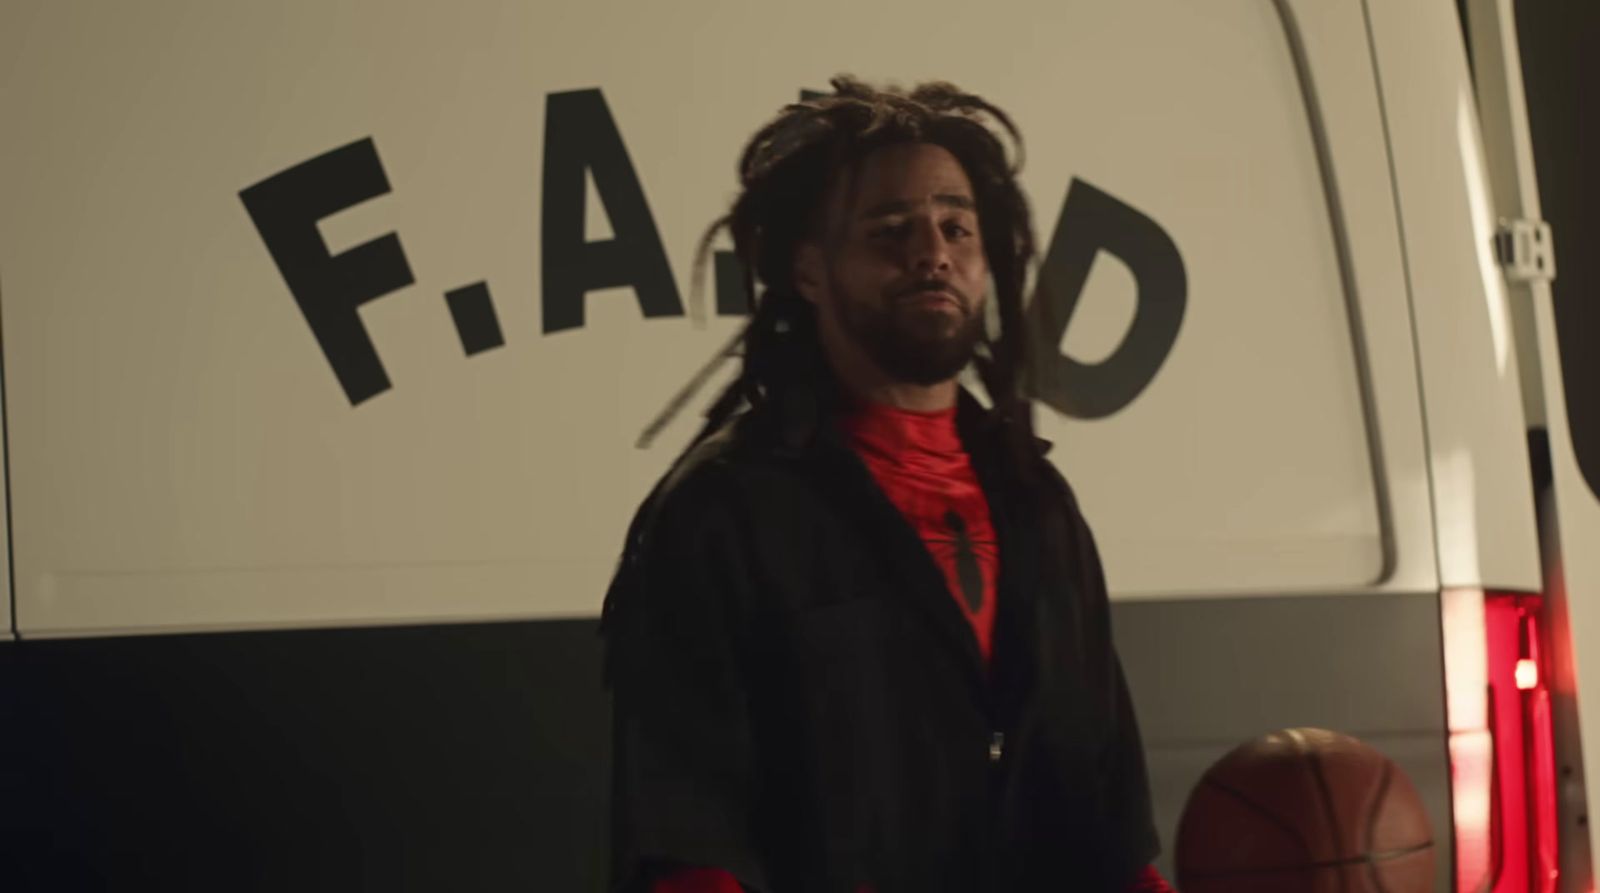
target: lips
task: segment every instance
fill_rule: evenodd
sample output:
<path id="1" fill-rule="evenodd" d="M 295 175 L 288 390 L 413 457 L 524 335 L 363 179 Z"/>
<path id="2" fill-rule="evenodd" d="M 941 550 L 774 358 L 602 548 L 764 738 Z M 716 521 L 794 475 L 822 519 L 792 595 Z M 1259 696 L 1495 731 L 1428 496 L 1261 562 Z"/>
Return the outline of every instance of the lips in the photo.
<path id="1" fill-rule="evenodd" d="M 901 299 L 905 302 L 917 306 L 937 306 L 947 304 L 956 309 L 961 309 L 961 304 L 957 297 L 947 291 L 935 289 L 929 289 L 908 293 Z"/>

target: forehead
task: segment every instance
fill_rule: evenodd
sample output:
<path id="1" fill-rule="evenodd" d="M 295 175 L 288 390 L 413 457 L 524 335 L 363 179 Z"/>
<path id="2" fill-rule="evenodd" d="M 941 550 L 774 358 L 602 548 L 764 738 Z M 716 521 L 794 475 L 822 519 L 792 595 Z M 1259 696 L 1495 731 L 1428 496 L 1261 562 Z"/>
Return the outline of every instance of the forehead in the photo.
<path id="1" fill-rule="evenodd" d="M 920 205 L 929 202 L 949 207 L 951 197 L 964 199 L 971 205 L 973 194 L 970 179 L 958 160 L 949 150 L 933 144 L 913 143 L 884 147 L 873 151 L 858 162 L 835 193 L 832 204 L 836 210 L 846 210 L 853 217 L 872 212 L 891 213 L 894 209 L 903 210 L 906 203 Z"/>

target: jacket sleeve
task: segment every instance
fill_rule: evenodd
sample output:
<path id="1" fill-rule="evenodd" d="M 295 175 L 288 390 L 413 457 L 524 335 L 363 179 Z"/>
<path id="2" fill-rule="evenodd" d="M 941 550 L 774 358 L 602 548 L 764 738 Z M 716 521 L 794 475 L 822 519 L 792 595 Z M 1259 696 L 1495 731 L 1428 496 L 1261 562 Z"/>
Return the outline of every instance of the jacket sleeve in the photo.
<path id="1" fill-rule="evenodd" d="M 1102 758 L 1104 802 L 1108 805 L 1108 821 L 1105 828 L 1115 835 L 1115 840 L 1125 854 L 1125 874 L 1134 876 L 1160 854 L 1159 838 L 1155 826 L 1144 751 L 1131 699 L 1119 659 L 1113 651 L 1114 696 L 1116 700 L 1117 733 Z"/>
<path id="2" fill-rule="evenodd" d="M 742 615 L 752 586 L 741 538 L 743 527 L 731 483 L 713 469 L 700 469 L 647 500 L 630 531 L 623 558 L 608 594 L 601 626 L 613 709 L 612 800 L 612 891 L 645 891 L 651 864 L 686 865 L 722 869 L 752 891 L 770 889 L 753 831 L 758 774 L 749 718 L 743 654 Z"/>
<path id="3" fill-rule="evenodd" d="M 688 868 L 678 868 L 655 879 L 649 888 L 649 893 L 744 893 L 745 888 L 728 873 L 720 869 Z"/>
<path id="4" fill-rule="evenodd" d="M 1055 475 L 1067 497 L 1074 530 L 1072 556 L 1081 588 L 1088 602 L 1087 621 L 1101 647 L 1096 649 L 1101 667 L 1108 715 L 1114 727 L 1100 758 L 1100 789 L 1102 852 L 1115 855 L 1119 863 L 1109 868 L 1117 876 L 1132 880 L 1160 853 L 1159 838 L 1155 826 L 1144 751 L 1133 702 L 1113 638 L 1109 597 L 1103 568 L 1091 530 L 1078 509 L 1076 498 L 1063 477 Z"/>
<path id="5" fill-rule="evenodd" d="M 719 869 L 704 869 L 691 867 L 672 870 L 655 880 L 648 893 L 744 893 L 748 889 L 741 885 L 729 874 Z M 1140 887 L 1131 889 L 1126 893 L 1173 893 L 1169 887 Z M 862 883 L 851 893 L 876 893 L 869 885 Z"/>
<path id="6" fill-rule="evenodd" d="M 1125 893 L 1177 893 L 1154 866 L 1146 866 L 1134 883 L 1128 887 Z"/>

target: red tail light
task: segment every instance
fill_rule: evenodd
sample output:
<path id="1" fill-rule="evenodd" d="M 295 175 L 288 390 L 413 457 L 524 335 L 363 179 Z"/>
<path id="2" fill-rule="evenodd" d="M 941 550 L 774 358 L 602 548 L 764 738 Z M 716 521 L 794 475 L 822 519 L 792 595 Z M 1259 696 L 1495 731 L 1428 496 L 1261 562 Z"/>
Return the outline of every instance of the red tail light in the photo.
<path id="1" fill-rule="evenodd" d="M 1538 616 L 1542 596 L 1457 590 L 1444 593 L 1444 626 L 1456 845 L 1456 890 L 1460 893 L 1554 893 L 1558 876 L 1556 776 L 1546 667 L 1540 654 Z"/>

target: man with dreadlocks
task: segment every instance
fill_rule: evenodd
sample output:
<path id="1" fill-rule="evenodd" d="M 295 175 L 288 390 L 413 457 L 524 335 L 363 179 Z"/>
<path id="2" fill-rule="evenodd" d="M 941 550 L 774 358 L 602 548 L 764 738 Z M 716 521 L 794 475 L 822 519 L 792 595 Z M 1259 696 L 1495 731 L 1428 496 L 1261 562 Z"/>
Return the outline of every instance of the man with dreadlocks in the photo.
<path id="1" fill-rule="evenodd" d="M 1021 388 L 1027 350 L 1021 288 L 1034 248 L 1027 203 L 1017 183 L 1022 141 L 1008 116 L 987 102 L 941 81 L 900 92 L 838 77 L 832 94 L 789 106 L 750 141 L 739 162 L 743 193 L 702 242 L 698 265 L 718 228 L 730 228 L 755 310 L 742 335 L 742 372 L 710 409 L 706 425 L 636 514 L 602 617 L 608 682 L 614 695 L 613 889 L 654 893 L 1170 890 L 1149 865 L 1157 850 L 1140 738 L 1113 643 L 1101 562 L 1071 490 L 1046 457 Z M 958 380 L 975 363 L 989 399 L 985 407 Z M 1015 164 L 983 118 L 997 119 L 1018 149 Z"/>

